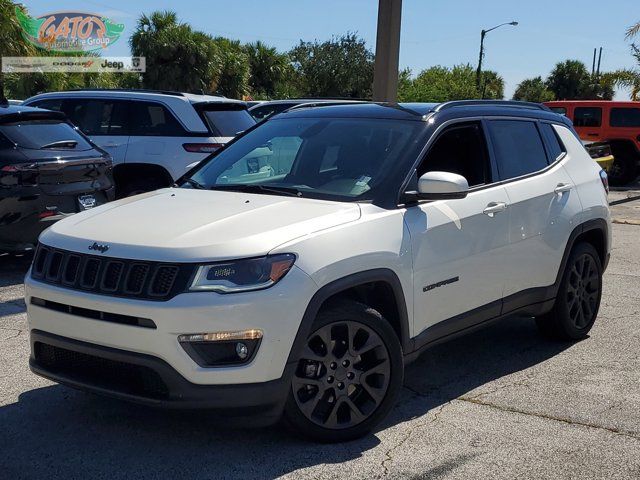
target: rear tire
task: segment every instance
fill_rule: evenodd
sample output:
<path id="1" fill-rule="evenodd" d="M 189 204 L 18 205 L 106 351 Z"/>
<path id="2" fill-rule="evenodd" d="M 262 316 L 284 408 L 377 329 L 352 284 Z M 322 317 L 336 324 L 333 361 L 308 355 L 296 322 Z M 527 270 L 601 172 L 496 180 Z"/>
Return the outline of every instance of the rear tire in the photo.
<path id="1" fill-rule="evenodd" d="M 598 314 L 602 290 L 602 266 L 599 255 L 593 246 L 588 243 L 580 243 L 573 248 L 566 265 L 553 308 L 549 313 L 536 318 L 537 326 L 544 335 L 553 339 L 573 341 L 585 338 L 592 327 Z"/>
<path id="2" fill-rule="evenodd" d="M 637 157 L 635 154 L 626 151 L 623 153 L 617 153 L 614 157 L 614 162 L 608 174 L 609 182 L 614 186 L 623 186 L 633 181 L 638 176 Z"/>
<path id="3" fill-rule="evenodd" d="M 402 349 L 396 333 L 391 326 L 376 310 L 355 301 L 340 301 L 322 310 L 315 320 L 292 378 L 291 386 L 284 413 L 284 421 L 299 434 L 320 442 L 342 442 L 362 437 L 371 431 L 390 411 L 402 386 L 404 371 Z"/>

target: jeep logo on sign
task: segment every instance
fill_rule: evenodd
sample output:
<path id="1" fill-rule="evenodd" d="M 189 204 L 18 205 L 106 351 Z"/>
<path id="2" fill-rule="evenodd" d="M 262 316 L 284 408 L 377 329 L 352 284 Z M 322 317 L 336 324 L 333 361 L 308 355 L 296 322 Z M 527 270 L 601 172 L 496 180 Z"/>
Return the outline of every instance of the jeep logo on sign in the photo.
<path id="1" fill-rule="evenodd" d="M 109 250 L 109 246 L 108 245 L 104 245 L 98 244 L 95 242 L 87 248 L 90 250 L 97 251 L 101 252 L 99 253 L 104 253 Z"/>

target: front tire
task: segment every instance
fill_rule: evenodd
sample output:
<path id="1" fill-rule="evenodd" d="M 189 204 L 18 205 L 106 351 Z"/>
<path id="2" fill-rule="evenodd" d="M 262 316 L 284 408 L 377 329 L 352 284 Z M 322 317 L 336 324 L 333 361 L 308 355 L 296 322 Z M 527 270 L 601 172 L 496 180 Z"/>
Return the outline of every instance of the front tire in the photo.
<path id="1" fill-rule="evenodd" d="M 306 341 L 291 382 L 291 387 L 284 413 L 285 420 L 299 434 L 321 442 L 341 442 L 358 438 L 370 432 L 390 411 L 402 386 L 404 371 L 402 349 L 396 333 L 391 326 L 376 310 L 355 301 L 341 301 L 330 306 L 319 313 L 312 327 L 312 331 Z"/>
<path id="2" fill-rule="evenodd" d="M 570 255 L 565 268 L 553 308 L 549 313 L 536 318 L 536 322 L 541 332 L 548 337 L 561 340 L 575 341 L 585 338 L 592 327 L 598 314 L 602 290 L 602 266 L 599 255 L 593 246 L 587 243 L 580 243 L 574 247 Z"/>

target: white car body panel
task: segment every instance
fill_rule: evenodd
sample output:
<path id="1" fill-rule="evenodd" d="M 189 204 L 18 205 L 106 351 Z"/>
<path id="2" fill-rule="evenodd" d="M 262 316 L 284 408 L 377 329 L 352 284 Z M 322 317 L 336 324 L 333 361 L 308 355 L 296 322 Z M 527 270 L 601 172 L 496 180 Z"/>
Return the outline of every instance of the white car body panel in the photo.
<path id="1" fill-rule="evenodd" d="M 414 291 L 415 307 L 414 323 L 417 332 L 456 315 L 501 299 L 503 294 L 504 281 L 502 260 L 509 250 L 508 225 L 509 215 L 507 210 L 489 215 L 482 212 L 492 203 L 508 203 L 508 198 L 503 185 L 471 192 L 463 199 L 430 202 L 407 210 L 404 217 L 411 235 L 413 254 Z M 455 278 L 459 280 L 440 288 L 422 291 L 431 285 Z"/>

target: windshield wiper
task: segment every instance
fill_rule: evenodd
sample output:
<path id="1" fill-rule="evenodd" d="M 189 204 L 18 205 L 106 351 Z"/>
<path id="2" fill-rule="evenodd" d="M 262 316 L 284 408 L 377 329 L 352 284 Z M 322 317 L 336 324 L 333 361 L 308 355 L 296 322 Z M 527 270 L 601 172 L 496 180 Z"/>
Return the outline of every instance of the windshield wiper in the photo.
<path id="1" fill-rule="evenodd" d="M 275 186 L 269 186 L 258 184 L 221 184 L 210 187 L 211 190 L 222 190 L 237 191 L 247 193 L 268 193 L 282 194 L 299 197 L 302 197 L 302 192 L 295 187 Z"/>
<path id="2" fill-rule="evenodd" d="M 62 141 L 57 141 L 46 144 L 41 146 L 40 149 L 45 149 L 66 148 L 74 148 L 77 146 L 78 142 L 74 140 L 60 140 Z"/>
<path id="3" fill-rule="evenodd" d="M 196 189 L 206 189 L 208 188 L 195 180 L 191 178 L 185 178 L 184 181 Z"/>

